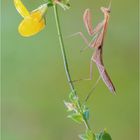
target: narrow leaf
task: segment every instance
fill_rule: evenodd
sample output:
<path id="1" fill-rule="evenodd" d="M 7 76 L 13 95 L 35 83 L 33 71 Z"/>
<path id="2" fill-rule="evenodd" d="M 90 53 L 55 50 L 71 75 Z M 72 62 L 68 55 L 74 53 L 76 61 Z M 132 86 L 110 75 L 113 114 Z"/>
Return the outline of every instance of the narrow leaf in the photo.
<path id="1" fill-rule="evenodd" d="M 89 140 L 96 140 L 96 138 L 94 134 L 91 130 L 87 130 L 86 134 L 88 139 Z"/>
<path id="2" fill-rule="evenodd" d="M 78 123 L 82 123 L 83 121 L 82 115 L 80 114 L 75 113 L 73 114 L 68 116 L 68 118 L 69 118 Z"/>
<path id="3" fill-rule="evenodd" d="M 71 102 L 77 102 L 78 99 L 72 91 L 69 95 L 69 98 Z"/>
<path id="4" fill-rule="evenodd" d="M 94 134 L 91 132 L 93 131 L 87 130 L 86 133 L 79 136 L 82 140 L 96 140 L 96 138 Z"/>
<path id="5" fill-rule="evenodd" d="M 79 138 L 82 140 L 88 140 L 85 134 L 81 134 L 80 136 L 79 134 Z"/>

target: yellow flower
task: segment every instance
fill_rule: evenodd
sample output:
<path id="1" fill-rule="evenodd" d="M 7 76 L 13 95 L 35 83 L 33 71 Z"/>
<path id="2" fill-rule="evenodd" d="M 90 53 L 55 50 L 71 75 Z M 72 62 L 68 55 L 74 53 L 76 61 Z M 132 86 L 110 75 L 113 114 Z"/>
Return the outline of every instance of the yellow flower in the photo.
<path id="1" fill-rule="evenodd" d="M 16 8 L 20 15 L 24 18 L 20 24 L 18 28 L 19 33 L 23 36 L 26 37 L 28 37 L 34 35 L 42 30 L 45 26 L 46 25 L 44 15 L 47 9 L 47 4 L 42 5 L 38 8 L 35 10 L 31 12 L 28 11 L 21 1 L 22 0 L 14 0 L 14 3 Z"/>

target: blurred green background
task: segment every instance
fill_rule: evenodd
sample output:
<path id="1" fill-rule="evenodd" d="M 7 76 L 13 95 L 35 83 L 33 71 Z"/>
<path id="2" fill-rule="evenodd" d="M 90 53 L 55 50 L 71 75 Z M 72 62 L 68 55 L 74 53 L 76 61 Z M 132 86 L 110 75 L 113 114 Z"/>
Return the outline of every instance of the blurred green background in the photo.
<path id="1" fill-rule="evenodd" d="M 67 114 L 66 110 L 63 104 L 63 100 L 67 100 L 70 91 L 67 82 L 60 50 L 53 13 L 53 8 L 49 8 L 47 15 L 47 25 L 45 29 L 35 36 L 28 38 L 24 38 L 20 36 L 17 30 L 19 24 L 22 19 L 15 9 L 12 0 L 2 0 L 2 19 L 1 23 L 2 27 L 2 78 L 2 140 L 78 140 L 77 134 L 84 132 L 84 126 L 75 124 L 74 122 L 66 118 Z M 104 63 L 116 87 L 117 92 L 117 96 L 113 96 L 108 90 L 102 81 L 100 81 L 92 97 L 88 100 L 88 105 L 90 109 L 90 124 L 96 133 L 105 127 L 112 136 L 113 140 L 138 140 L 138 0 L 129 1 L 127 0 L 112 0 L 112 11 L 107 34 L 104 46 Z M 71 9 L 65 12 L 59 7 L 59 12 L 61 23 L 71 74 L 73 79 L 77 79 L 87 77 L 89 74 L 89 65 L 92 52 L 90 49 L 80 54 L 80 47 L 86 46 L 80 37 L 67 38 L 67 36 L 78 31 L 81 31 L 88 37 L 83 24 L 82 16 L 85 9 L 90 8 L 93 14 L 93 24 L 96 25 L 103 17 L 99 7 L 108 5 L 109 1 L 107 0 L 71 0 Z M 99 75 L 95 65 L 94 67 L 94 79 L 91 81 L 85 81 L 77 83 L 75 85 L 81 100 L 83 100 L 86 94 L 94 84 Z M 34 9 L 44 2 L 44 0 L 22 0 L 29 10 L 33 10 Z"/>

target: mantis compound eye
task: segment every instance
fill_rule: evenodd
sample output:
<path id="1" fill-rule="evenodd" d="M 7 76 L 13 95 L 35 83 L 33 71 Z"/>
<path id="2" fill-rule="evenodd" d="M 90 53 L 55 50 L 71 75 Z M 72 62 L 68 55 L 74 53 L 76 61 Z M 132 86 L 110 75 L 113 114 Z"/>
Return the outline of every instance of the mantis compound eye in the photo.
<path id="1" fill-rule="evenodd" d="M 110 13 L 111 12 L 110 8 L 101 7 L 101 11 L 104 13 Z"/>
<path id="2" fill-rule="evenodd" d="M 108 11 L 106 12 L 111 13 L 111 10 L 109 9 L 106 10 Z"/>
<path id="3" fill-rule="evenodd" d="M 111 7 L 107 7 L 109 8 L 106 8 L 106 11 L 109 13 L 111 13 Z"/>

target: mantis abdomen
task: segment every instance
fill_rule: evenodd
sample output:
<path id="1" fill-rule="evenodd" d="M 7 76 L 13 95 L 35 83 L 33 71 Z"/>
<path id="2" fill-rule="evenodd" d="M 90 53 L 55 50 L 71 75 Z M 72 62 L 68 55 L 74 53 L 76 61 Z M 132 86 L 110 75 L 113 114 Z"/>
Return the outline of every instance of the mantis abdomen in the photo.
<path id="1" fill-rule="evenodd" d="M 92 57 L 94 62 L 95 62 L 99 71 L 101 77 L 104 82 L 108 88 L 112 93 L 115 93 L 115 88 L 112 81 L 111 80 L 104 66 L 102 58 L 102 47 L 98 48 L 97 48 L 94 53 L 93 57 Z"/>

